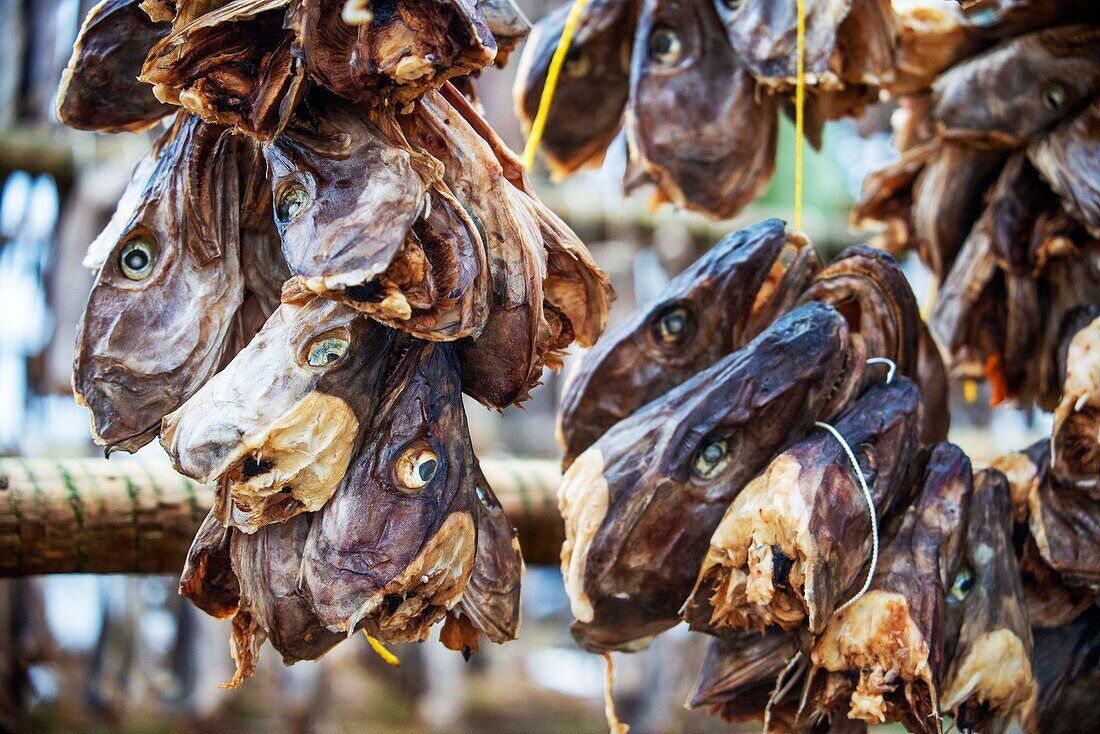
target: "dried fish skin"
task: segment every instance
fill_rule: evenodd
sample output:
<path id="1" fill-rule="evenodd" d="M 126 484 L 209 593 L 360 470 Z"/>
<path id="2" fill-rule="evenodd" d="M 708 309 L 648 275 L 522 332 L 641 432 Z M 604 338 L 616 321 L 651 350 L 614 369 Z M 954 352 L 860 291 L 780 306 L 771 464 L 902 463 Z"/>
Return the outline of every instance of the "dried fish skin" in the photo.
<path id="1" fill-rule="evenodd" d="M 601 164 L 607 148 L 618 134 L 629 93 L 630 52 L 637 20 L 639 0 L 590 0 L 583 10 L 573 34 L 570 49 L 557 84 L 540 145 L 540 150 L 553 175 L 564 176 L 584 168 Z M 553 11 L 535 25 L 521 56 L 513 89 L 514 111 L 528 133 L 537 114 L 552 58 L 558 46 L 571 7 L 564 5 Z"/>
<path id="2" fill-rule="evenodd" d="M 1034 657 L 1033 668 L 1038 686 L 1038 711 L 1036 731 L 1046 734 L 1067 734 L 1097 730 L 1100 726 L 1100 707 L 1096 706 L 1096 691 L 1100 683 L 1100 612 L 1094 607 L 1087 610 L 1071 622 L 1059 627 L 1034 630 Z"/>
<path id="3" fill-rule="evenodd" d="M 935 140 L 906 149 L 898 161 L 868 175 L 863 182 L 861 195 L 852 212 L 851 223 L 854 228 L 867 229 L 879 224 L 885 228 L 885 233 L 876 239 L 875 245 L 896 253 L 901 253 L 916 246 L 917 242 L 912 212 L 913 190 L 919 176 L 937 154 L 939 145 Z"/>
<path id="4" fill-rule="evenodd" d="M 791 86 L 795 83 L 797 67 L 796 51 L 797 17 L 796 3 L 787 1 L 746 0 L 738 3 L 714 2 L 716 11 L 728 34 L 730 43 L 737 56 L 743 59 L 751 73 L 766 86 Z M 853 0 L 828 0 L 806 4 L 805 69 L 810 84 L 839 87 L 839 81 L 831 68 L 831 62 L 836 51 L 838 27 L 851 11 L 854 4 Z"/>
<path id="5" fill-rule="evenodd" d="M 151 85 L 158 100 L 179 106 L 209 122 L 227 125 L 265 141 L 270 141 L 282 131 L 305 90 L 305 75 L 293 52 L 293 36 L 284 30 L 284 16 L 291 0 L 233 0 L 176 28 L 150 51 L 141 72 L 140 80 Z"/>
<path id="6" fill-rule="evenodd" d="M 967 528 L 963 561 L 947 595 L 947 627 L 959 624 L 958 639 L 947 652 L 947 662 L 942 691 L 942 709 L 951 712 L 960 729 L 1000 730 L 1015 720 L 1026 725 L 1032 723 L 1036 701 L 1036 688 L 1031 665 L 1032 639 L 1023 592 L 1012 543 L 1013 511 L 1007 478 L 997 470 L 985 470 L 976 475 Z"/>
<path id="7" fill-rule="evenodd" d="M 581 646 L 592 651 L 641 649 L 655 635 L 679 622 L 681 605 L 688 597 L 709 538 L 727 505 L 777 450 L 818 420 L 828 419 L 850 400 L 863 381 L 863 356 L 858 339 L 850 339 L 844 319 L 828 306 L 808 303 L 780 319 L 750 343 L 614 426 L 572 463 L 559 488 L 559 506 L 567 528 L 562 553 L 562 569 L 575 618 L 572 633 Z"/>
<path id="8" fill-rule="evenodd" d="M 868 505 L 841 443 L 820 428 L 775 458 L 734 500 L 713 533 L 684 617 L 693 629 L 718 634 L 732 630 L 777 625 L 789 630 L 807 626 L 815 635 L 825 628 L 837 607 L 855 591 L 871 555 L 872 541 Z M 910 461 L 918 446 L 919 390 L 908 378 L 898 377 L 890 385 L 873 384 L 840 415 L 833 425 L 850 446 L 858 447 L 861 470 L 872 494 L 876 516 L 887 517 L 904 496 Z"/>
<path id="9" fill-rule="evenodd" d="M 931 89 L 934 79 L 951 66 L 980 49 L 981 44 L 971 33 L 963 10 L 955 0 L 894 0 L 893 6 L 897 15 L 898 35 L 898 48 L 896 62 L 896 77 L 887 86 L 893 96 L 909 95 Z"/>
<path id="10" fill-rule="evenodd" d="M 311 516 L 299 515 L 286 522 L 267 525 L 254 534 L 233 532 L 231 545 L 232 563 L 241 581 L 241 614 L 248 620 L 251 635 L 262 634 L 282 656 L 284 664 L 289 665 L 301 660 L 315 660 L 345 638 L 331 632 L 320 624 L 300 590 L 298 582 L 303 550 L 311 524 Z M 239 650 L 252 642 L 236 640 Z"/>
<path id="11" fill-rule="evenodd" d="M 271 317 L 254 339 L 220 372 L 179 409 L 164 419 L 160 440 L 178 471 L 204 482 L 218 479 L 220 486 L 216 509 L 221 522 L 251 534 L 268 523 L 285 521 L 299 513 L 320 510 L 336 490 L 374 413 L 379 390 L 397 334 L 340 304 L 316 297 L 301 302 L 284 304 Z"/>
<path id="12" fill-rule="evenodd" d="M 862 337 L 869 357 L 884 357 L 893 361 L 899 373 L 917 381 L 921 388 L 922 412 L 922 443 L 934 443 L 945 440 L 949 421 L 946 374 L 938 354 L 921 348 L 925 332 L 915 297 L 898 263 L 890 253 L 863 245 L 846 249 L 822 270 L 803 293 L 799 302 L 818 301 L 832 306 L 847 320 L 850 331 Z M 931 378 L 926 382 L 921 380 L 922 367 Z"/>
<path id="13" fill-rule="evenodd" d="M 72 385 L 77 402 L 91 410 L 94 439 L 108 450 L 134 451 L 154 438 L 162 418 L 192 396 L 221 366 L 235 316 L 244 297 L 240 260 L 238 163 L 236 142 L 224 128 L 208 126 L 197 119 L 181 116 L 139 164 L 109 224 L 91 245 L 84 264 L 99 269 L 78 328 Z"/>
<path id="14" fill-rule="evenodd" d="M 983 213 L 983 194 L 994 181 L 1002 169 L 1005 156 L 1002 151 L 995 149 L 983 149 L 945 140 L 938 146 L 938 150 L 914 181 L 912 213 L 913 232 L 917 241 L 921 258 L 941 282 L 947 275 L 974 224 Z"/>
<path id="15" fill-rule="evenodd" d="M 367 432 L 367 438 L 335 495 L 311 529 L 304 553 L 300 582 L 320 620 L 332 631 L 350 634 L 360 627 L 383 642 L 425 640 L 431 626 L 459 603 L 475 562 L 477 500 L 470 482 L 474 458 L 462 405 L 457 364 L 449 345 L 419 342 L 412 344 L 382 388 L 383 399 Z"/>
<path id="16" fill-rule="evenodd" d="M 179 585 L 179 594 L 187 598 L 197 607 L 209 615 L 219 618 L 231 616 L 238 611 L 240 599 L 240 584 L 231 562 L 230 549 L 232 530 L 223 526 L 218 520 L 215 513 L 211 510 L 201 524 L 188 552 Z"/>
<path id="17" fill-rule="evenodd" d="M 1057 26 L 1078 21 L 1083 18 L 1088 18 L 1095 9 L 1090 0 L 973 0 L 963 3 L 969 31 L 984 41 L 1016 37 L 1039 28 Z"/>
<path id="18" fill-rule="evenodd" d="M 514 0 L 477 0 L 477 6 L 484 16 L 487 25 L 498 46 L 494 62 L 497 67 L 504 68 L 511 53 L 519 43 L 526 39 L 531 30 L 531 23 Z"/>
<path id="19" fill-rule="evenodd" d="M 1094 101 L 1080 114 L 1029 145 L 1028 156 L 1059 198 L 1066 212 L 1083 225 L 1093 237 L 1100 238 L 1100 156 L 1096 154 L 1100 133 L 1100 101 Z"/>
<path id="20" fill-rule="evenodd" d="M 391 140 L 362 112 L 330 96 L 308 99 L 306 114 L 299 114 L 285 132 L 263 150 L 270 169 L 276 222 L 291 273 L 302 278 L 306 288 L 322 295 L 367 283 L 386 271 L 406 242 L 407 234 L 427 207 L 428 182 L 415 167 L 412 152 L 399 141 Z"/>
<path id="21" fill-rule="evenodd" d="M 758 94 L 756 79 L 730 45 L 718 21 L 714 4 L 669 0 L 644 0 L 631 59 L 630 94 L 625 122 L 632 155 L 656 183 L 664 196 L 678 207 L 719 219 L 731 217 L 764 191 L 774 171 L 778 121 L 776 96 Z"/>
<path id="22" fill-rule="evenodd" d="M 731 637 L 713 639 L 709 643 L 703 665 L 687 701 L 690 708 L 707 707 L 710 713 L 719 715 L 726 721 L 733 722 L 760 719 L 775 687 L 776 679 L 789 662 L 799 651 L 796 639 L 783 631 L 773 628 L 762 632 L 744 632 Z"/>
<path id="23" fill-rule="evenodd" d="M 141 83 L 136 77 L 149 50 L 170 31 L 170 25 L 154 23 L 140 8 L 138 0 L 103 0 L 90 10 L 75 41 L 72 56 L 62 74 L 56 102 L 56 115 L 62 123 L 74 128 L 104 132 L 140 131 L 148 128 L 174 110 L 159 101 L 146 84 Z"/>
<path id="24" fill-rule="evenodd" d="M 998 457 L 991 462 L 989 468 L 994 469 L 1004 474 L 1008 482 L 1009 490 L 1014 516 L 1014 520 L 1017 524 L 1026 523 L 1028 516 L 1028 498 L 1041 482 L 1045 481 L 1050 465 L 1050 456 L 1049 443 L 1045 438 L 1022 450 Z"/>
<path id="25" fill-rule="evenodd" d="M 1046 480 L 1040 483 L 1028 497 L 1029 516 L 1028 529 L 1043 560 L 1069 584 L 1085 586 L 1094 592 L 1100 588 L 1100 502 L 1100 498 L 1090 491 L 1071 486 L 1058 486 L 1048 472 Z"/>
<path id="26" fill-rule="evenodd" d="M 1006 41 L 955 66 L 940 76 L 933 85 L 935 101 L 933 112 L 946 137 L 1012 147 L 1016 147 L 1077 113 L 1100 92 L 1100 66 L 1097 62 L 1100 45 L 1100 26 L 1068 25 L 1038 31 Z"/>
<path id="27" fill-rule="evenodd" d="M 474 629 L 483 632 L 495 644 L 516 639 L 521 622 L 520 597 L 521 583 L 525 568 L 515 530 L 476 462 L 476 458 L 466 465 L 472 467 L 472 475 L 467 481 L 477 498 L 475 508 L 477 535 L 476 550 L 472 569 L 461 598 L 456 609 L 469 619 Z"/>
<path id="28" fill-rule="evenodd" d="M 324 87 L 353 102 L 376 103 L 389 99 L 399 102 L 407 102 L 455 77 L 478 71 L 494 62 L 497 46 L 483 13 L 475 0 L 391 0 L 373 4 L 367 17 L 350 20 L 342 13 L 345 0 L 296 0 L 288 16 L 287 25 L 295 30 L 297 49 L 310 76 Z"/>
<path id="29" fill-rule="evenodd" d="M 1080 315 L 1095 317 L 1072 335 L 1064 361 L 1065 366 L 1062 397 L 1056 409 L 1051 440 L 1052 461 L 1051 472 L 1061 484 L 1067 484 L 1096 494 L 1100 480 L 1100 317 L 1093 307 Z"/>
<path id="30" fill-rule="evenodd" d="M 617 422 L 746 343 L 791 306 L 777 290 L 787 270 L 799 274 L 794 291 L 801 292 L 820 266 L 812 246 L 803 234 L 788 230 L 782 220 L 772 219 L 728 235 L 668 284 L 652 305 L 634 312 L 629 318 L 609 330 L 585 356 L 566 387 L 560 404 L 558 435 L 565 451 L 563 463 L 565 467 Z M 772 308 L 773 299 L 781 302 L 781 308 Z"/>
<path id="31" fill-rule="evenodd" d="M 543 281 L 546 276 L 546 256 L 538 220 L 528 204 L 528 196 L 509 183 L 490 146 L 442 96 L 432 92 L 423 97 L 415 113 L 401 119 L 408 138 L 444 163 L 444 182 L 465 205 L 476 220 L 485 243 L 492 286 L 492 306 L 481 335 L 461 342 L 458 348 L 463 391 L 489 406 L 500 409 L 526 398 L 528 390 L 538 382 L 542 372 L 545 341 L 539 336 L 546 331 L 543 310 Z"/>
<path id="32" fill-rule="evenodd" d="M 1036 402 L 1044 409 L 1050 411 L 1056 410 L 1062 396 L 1063 370 L 1059 357 L 1065 352 L 1069 338 L 1067 329 L 1080 311 L 1097 306 L 1097 295 L 1100 291 L 1100 245 L 1092 243 L 1078 250 L 1075 257 L 1056 257 L 1047 264 L 1045 272 L 1045 285 L 1050 296 L 1044 305 L 1044 319 L 1046 327 L 1043 331 L 1038 350 L 1040 357 L 1037 373 Z"/>
<path id="33" fill-rule="evenodd" d="M 850 11 L 837 27 L 836 48 L 831 64 L 840 78 L 846 90 L 860 91 L 861 86 L 873 91 L 893 80 L 897 63 L 896 50 L 898 43 L 898 28 L 891 0 L 850 0 L 851 6 Z M 823 80 L 818 83 L 827 86 Z"/>
<path id="34" fill-rule="evenodd" d="M 952 585 L 964 550 L 966 526 L 974 487 L 969 459 L 958 447 L 944 442 L 933 449 L 920 483 L 920 494 L 915 503 L 907 509 L 893 538 L 884 545 L 870 590 L 847 608 L 837 612 L 814 643 L 810 656 L 813 665 L 832 672 L 856 672 L 860 678 L 851 697 L 850 717 L 870 722 L 903 721 L 909 731 L 940 732 L 938 694 L 943 661 L 943 622 L 947 591 Z"/>
<path id="35" fill-rule="evenodd" d="M 1032 277 L 1037 271 L 1032 256 L 1030 245 L 1036 222 L 1045 211 L 1058 205 L 1058 200 L 1028 159 L 1025 151 L 1016 151 L 1006 161 L 993 187 L 987 194 L 987 202 L 984 216 L 989 218 L 992 242 L 997 254 L 998 264 L 1002 269 L 1015 271 Z"/>

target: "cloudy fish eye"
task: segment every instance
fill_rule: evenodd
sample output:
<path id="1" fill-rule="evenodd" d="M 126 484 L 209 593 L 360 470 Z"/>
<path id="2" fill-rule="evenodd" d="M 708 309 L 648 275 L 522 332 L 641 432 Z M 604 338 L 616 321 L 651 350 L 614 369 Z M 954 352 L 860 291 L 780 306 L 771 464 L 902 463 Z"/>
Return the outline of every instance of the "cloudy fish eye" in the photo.
<path id="1" fill-rule="evenodd" d="M 581 78 L 588 75 L 591 71 L 592 67 L 592 61 L 590 56 L 582 50 L 577 48 L 571 48 L 566 56 L 563 69 L 568 76 L 572 78 Z"/>
<path id="2" fill-rule="evenodd" d="M 956 575 L 948 594 L 948 602 L 952 604 L 958 604 L 963 602 L 967 597 L 972 589 L 974 580 L 972 571 L 966 567 L 961 567 Z"/>
<path id="3" fill-rule="evenodd" d="M 731 459 L 727 440 L 720 438 L 706 440 L 696 452 L 693 464 L 693 471 L 696 476 L 703 479 L 708 479 L 716 475 L 729 464 Z"/>
<path id="4" fill-rule="evenodd" d="M 659 27 L 654 29 L 649 38 L 648 49 L 650 58 L 655 62 L 662 65 L 671 66 L 679 62 L 683 55 L 683 45 L 679 36 L 673 29 L 666 27 Z"/>
<path id="5" fill-rule="evenodd" d="M 298 183 L 293 183 L 285 188 L 279 195 L 276 204 L 276 217 L 279 222 L 285 224 L 297 216 L 304 208 L 308 202 L 309 195 L 304 186 Z"/>
<path id="6" fill-rule="evenodd" d="M 146 237 L 137 237 L 125 243 L 119 254 L 118 262 L 123 275 L 129 279 L 137 281 L 143 280 L 150 275 L 156 262 L 158 254 L 158 249 L 154 241 Z"/>
<path id="7" fill-rule="evenodd" d="M 306 357 L 307 364 L 312 367 L 324 367 L 329 366 L 341 360 L 346 354 L 349 348 L 349 340 L 346 336 L 329 334 L 320 336 L 312 341 L 307 348 Z"/>
<path id="8" fill-rule="evenodd" d="M 722 0 L 723 4 L 730 10 L 736 10 L 740 8 L 742 4 L 742 0 Z"/>
<path id="9" fill-rule="evenodd" d="M 672 306 L 659 313 L 652 327 L 653 338 L 660 346 L 677 346 L 690 337 L 694 326 L 694 320 L 690 312 L 682 306 Z"/>
<path id="10" fill-rule="evenodd" d="M 418 445 L 405 450 L 397 461 L 396 472 L 396 477 L 399 484 L 408 489 L 420 489 L 429 483 L 437 473 L 439 465 L 439 457 L 434 451 L 422 445 Z"/>
<path id="11" fill-rule="evenodd" d="M 1042 100 L 1045 107 L 1051 111 L 1057 111 L 1061 109 L 1066 101 L 1066 92 L 1063 86 L 1057 83 L 1051 83 L 1042 89 Z"/>

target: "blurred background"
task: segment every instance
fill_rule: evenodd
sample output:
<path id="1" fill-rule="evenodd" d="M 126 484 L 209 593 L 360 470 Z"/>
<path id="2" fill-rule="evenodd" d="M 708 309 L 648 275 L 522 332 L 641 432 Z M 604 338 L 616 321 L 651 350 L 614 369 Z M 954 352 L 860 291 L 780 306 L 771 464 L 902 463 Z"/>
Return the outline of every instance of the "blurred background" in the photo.
<path id="1" fill-rule="evenodd" d="M 557 567 L 528 567 L 523 593 L 523 627 L 518 642 L 484 648 L 469 661 L 435 643 L 394 647 L 402 667 L 388 667 L 358 635 L 318 662 L 284 667 L 270 648 L 264 650 L 258 675 L 234 692 L 218 687 L 232 676 L 227 622 L 209 619 L 176 596 L 177 578 L 85 575 L 0 580 L 0 728 L 13 731 L 183 731 L 594 732 L 606 730 L 603 717 L 603 660 L 580 651 L 570 639 L 568 606 Z M 0 0 L 0 286 L 0 456 L 94 456 L 87 416 L 73 401 L 70 386 L 73 335 L 93 276 L 80 265 L 85 249 L 110 216 L 135 161 L 150 145 L 147 135 L 104 136 L 62 128 L 52 114 L 57 83 L 90 0 Z M 612 322 L 654 297 L 672 276 L 730 230 L 774 215 L 788 219 L 793 209 L 793 127 L 783 123 L 777 171 L 769 193 L 734 221 L 716 223 L 666 207 L 654 212 L 644 191 L 624 199 L 619 186 L 625 166 L 625 143 L 615 143 L 602 168 L 557 183 L 536 170 L 538 192 L 581 236 L 618 291 Z M 821 152 L 807 151 L 805 229 L 826 258 L 860 239 L 848 228 L 848 211 L 866 173 L 894 157 L 888 134 L 889 109 L 873 109 L 861 122 L 830 123 Z M 717 720 L 683 708 L 706 644 L 680 628 L 660 637 L 646 653 L 616 657 L 618 714 L 636 733 L 729 731 Z M 549 374 L 526 408 L 492 414 L 471 401 L 467 406 L 479 456 L 558 458 L 553 419 L 563 376 Z M 973 404 L 954 396 L 952 436 L 979 464 L 1049 432 L 1049 416 L 990 408 L 981 387 Z M 514 148 L 522 149 L 523 135 L 511 109 L 512 68 L 486 71 L 476 83 L 489 120 Z M 915 260 L 906 265 L 918 298 L 928 299 L 929 279 Z M 563 0 L 519 0 L 533 22 Z M 140 452 L 146 458 L 161 451 L 156 442 Z"/>

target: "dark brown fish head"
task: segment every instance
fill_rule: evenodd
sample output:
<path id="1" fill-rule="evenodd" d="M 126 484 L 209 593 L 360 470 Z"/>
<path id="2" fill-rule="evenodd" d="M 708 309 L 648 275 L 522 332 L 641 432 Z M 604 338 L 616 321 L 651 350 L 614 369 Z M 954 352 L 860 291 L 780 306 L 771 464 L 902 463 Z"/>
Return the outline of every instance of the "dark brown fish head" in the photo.
<path id="1" fill-rule="evenodd" d="M 588 165 L 602 163 L 604 152 L 618 133 L 629 91 L 629 61 L 638 4 L 635 0 L 591 0 L 580 15 L 555 91 L 540 146 L 553 173 L 565 175 Z M 517 115 L 528 128 L 537 115 L 548 73 L 571 8 L 567 5 L 558 8 L 536 24 L 523 51 L 513 91 Z"/>
<path id="2" fill-rule="evenodd" d="M 632 154 L 643 161 L 645 172 L 657 182 L 663 194 L 676 205 L 717 218 L 730 218 L 763 191 L 774 169 L 778 121 L 776 98 L 758 94 L 757 83 L 732 48 L 712 3 L 699 3 L 682 0 L 644 0 L 632 53 L 630 91 L 626 122 Z"/>
<path id="3" fill-rule="evenodd" d="M 743 631 L 726 638 L 712 639 L 708 645 L 704 662 L 689 698 L 689 707 L 712 706 L 722 704 L 730 700 L 750 697 L 755 692 L 764 693 L 765 700 L 775 690 L 776 678 L 798 652 L 797 637 L 773 626 L 762 633 L 755 631 Z"/>
<path id="4" fill-rule="evenodd" d="M 589 650 L 640 649 L 653 636 L 675 624 L 707 550 L 708 540 L 728 504 L 783 446 L 818 420 L 828 419 L 855 394 L 863 380 L 862 349 L 849 336 L 844 319 L 827 305 L 810 303 L 783 317 L 749 344 L 614 426 L 575 460 L 563 479 L 558 502 L 567 527 L 561 565 L 574 616 L 573 635 Z"/>
<path id="5" fill-rule="evenodd" d="M 240 600 L 240 584 L 231 562 L 230 550 L 232 529 L 224 527 L 217 518 L 215 513 L 211 510 L 200 526 L 187 555 L 179 586 L 179 594 L 189 599 L 195 606 L 210 615 L 218 618 L 227 617 L 237 612 Z"/>
<path id="6" fill-rule="evenodd" d="M 459 606 L 461 612 L 469 618 L 475 628 L 483 632 L 495 643 L 516 639 L 520 623 L 520 583 L 525 569 L 515 529 L 476 463 L 470 463 L 475 471 L 469 480 L 477 499 L 475 509 L 477 533 L 476 553 L 473 567 Z"/>
<path id="7" fill-rule="evenodd" d="M 777 280 L 781 280 L 785 268 L 806 254 L 813 256 L 813 248 L 802 234 L 787 230 L 783 221 L 773 219 L 730 234 L 669 283 L 654 304 L 635 312 L 629 319 L 608 330 L 584 358 L 568 383 L 559 412 L 559 439 L 564 448 L 566 466 L 614 424 L 748 341 L 761 313 L 767 313 L 766 324 L 776 316 L 770 307 Z"/>
<path id="8" fill-rule="evenodd" d="M 271 173 L 275 218 L 291 273 L 302 278 L 306 288 L 321 295 L 365 284 L 386 271 L 406 241 L 407 235 L 426 207 L 426 182 L 414 169 L 410 150 L 383 135 L 383 131 L 358 110 L 329 96 L 313 96 L 282 135 L 264 149 Z"/>
<path id="9" fill-rule="evenodd" d="M 1100 27 L 1082 25 L 1070 25 L 1045 29 L 1005 41 L 945 72 L 933 84 L 934 100 L 933 114 L 948 136 L 1011 145 L 1017 145 L 1076 113 L 1100 92 L 1100 64 L 1096 64 L 1100 43 Z"/>
<path id="10" fill-rule="evenodd" d="M 386 382 L 380 404 L 363 449 L 359 452 L 339 489 L 312 527 L 304 554 L 302 584 L 322 622 L 335 631 L 354 632 L 360 625 L 376 638 L 392 641 L 418 640 L 460 600 L 475 561 L 477 538 L 477 502 L 470 465 L 475 461 L 462 405 L 458 367 L 450 346 L 418 341 L 408 350 Z"/>
<path id="11" fill-rule="evenodd" d="M 84 263 L 99 269 L 78 329 L 72 384 L 77 401 L 91 410 L 93 435 L 108 450 L 133 451 L 154 438 L 162 417 L 182 405 L 216 370 L 221 364 L 235 314 L 244 299 L 239 247 L 236 145 L 228 132 L 184 116 L 158 142 L 151 153 L 139 163 L 110 223 L 92 244 Z"/>
<path id="12" fill-rule="evenodd" d="M 153 22 L 141 7 L 141 0 L 103 0 L 89 11 L 74 45 L 72 57 L 62 75 L 56 102 L 56 112 L 59 120 L 70 127 L 105 132 L 138 131 L 148 128 L 174 109 L 154 97 L 151 87 L 137 80 L 143 61 L 151 48 L 170 31 L 170 24 Z"/>
<path id="13" fill-rule="evenodd" d="M 379 389 L 397 334 L 341 304 L 308 295 L 304 301 L 282 304 L 253 340 L 217 375 L 180 408 L 164 419 L 161 441 L 178 471 L 201 481 L 221 480 L 219 519 L 250 533 L 263 525 L 320 509 L 336 490 L 374 413 Z"/>

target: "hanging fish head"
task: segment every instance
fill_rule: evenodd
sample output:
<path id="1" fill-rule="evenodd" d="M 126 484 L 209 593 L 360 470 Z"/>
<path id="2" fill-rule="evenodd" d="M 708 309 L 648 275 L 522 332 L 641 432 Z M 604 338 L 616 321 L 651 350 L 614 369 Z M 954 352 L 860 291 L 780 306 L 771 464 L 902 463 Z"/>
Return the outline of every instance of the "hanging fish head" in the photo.
<path id="1" fill-rule="evenodd" d="M 298 513 L 320 509 L 337 488 L 377 403 L 378 388 L 396 338 L 395 333 L 340 304 L 306 295 L 304 301 L 282 304 L 247 347 L 187 403 L 164 419 L 161 441 L 178 471 L 201 481 L 220 480 L 219 519 L 248 533 L 270 522 L 284 521 Z"/>
<path id="2" fill-rule="evenodd" d="M 828 305 L 808 304 L 783 317 L 749 344 L 614 426 L 576 460 L 563 478 L 558 501 L 567 527 L 561 565 L 576 622 L 572 633 L 589 650 L 639 649 L 654 635 L 676 624 L 714 529 L 728 504 L 776 452 L 818 420 L 827 420 L 857 392 L 863 380 L 863 353 L 858 339 L 851 339 L 843 318 Z"/>
<path id="3" fill-rule="evenodd" d="M 429 628 L 460 600 L 474 563 L 477 531 L 474 458 L 462 404 L 457 364 L 449 346 L 417 341 L 401 359 L 383 389 L 384 395 L 365 442 L 336 494 L 312 528 L 304 553 L 301 582 L 322 622 L 335 631 L 353 632 L 361 625 L 370 635 L 386 641 L 408 641 L 426 638 Z"/>
<path id="4" fill-rule="evenodd" d="M 656 302 L 634 313 L 628 320 L 609 330 L 584 358 L 566 388 L 559 415 L 559 439 L 565 449 L 565 466 L 620 420 L 744 344 L 782 312 L 789 290 L 800 291 L 817 270 L 817 257 L 810 242 L 801 233 L 787 230 L 781 220 L 773 219 L 730 234 L 669 283 Z M 788 280 L 797 281 L 792 288 L 785 287 Z"/>
<path id="5" fill-rule="evenodd" d="M 94 438 L 108 450 L 134 451 L 154 438 L 163 416 L 181 406 L 216 370 L 222 362 L 234 317 L 244 298 L 239 252 L 237 144 L 225 129 L 206 125 L 183 114 L 139 164 L 109 224 L 90 247 L 85 264 L 99 269 L 78 328 L 72 384 L 77 401 L 91 410 Z"/>

